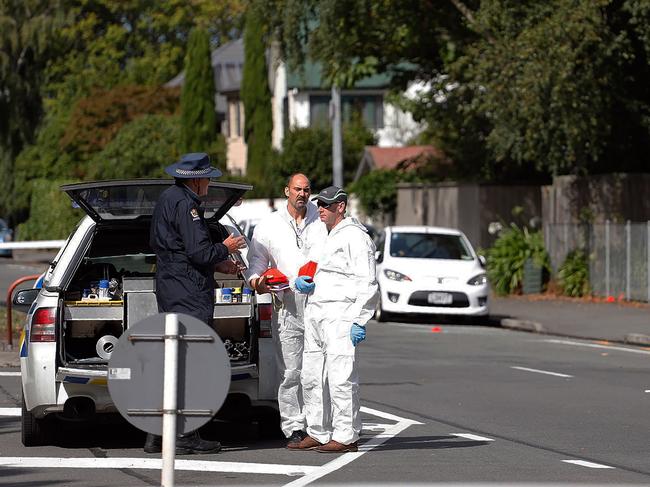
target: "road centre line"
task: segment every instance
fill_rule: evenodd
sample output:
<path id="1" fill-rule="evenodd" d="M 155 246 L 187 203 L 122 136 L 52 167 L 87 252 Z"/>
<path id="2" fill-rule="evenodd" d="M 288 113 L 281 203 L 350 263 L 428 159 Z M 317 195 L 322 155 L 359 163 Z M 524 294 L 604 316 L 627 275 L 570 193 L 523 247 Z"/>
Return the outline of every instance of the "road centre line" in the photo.
<path id="1" fill-rule="evenodd" d="M 603 469 L 615 469 L 615 467 L 610 466 L 582 460 L 562 460 L 562 462 L 568 463 L 590 468 Z"/>
<path id="2" fill-rule="evenodd" d="M 465 433 L 450 433 L 450 435 L 467 439 L 474 441 L 494 441 L 496 440 L 490 438 L 484 437 L 477 435 Z"/>
<path id="3" fill-rule="evenodd" d="M 565 378 L 571 378 L 574 376 L 570 375 L 553 372 L 536 369 L 529 368 L 516 366 L 513 366 L 510 368 L 530 372 L 544 374 L 554 376 Z"/>
<path id="4" fill-rule="evenodd" d="M 45 468 L 74 468 L 131 469 L 147 469 L 158 470 L 162 469 L 162 459 L 156 458 L 77 458 L 37 457 L 0 457 L 0 467 Z M 305 475 L 320 468 L 316 466 L 231 462 L 188 460 L 175 459 L 175 470 L 232 473 L 281 474 L 290 476 Z"/>
<path id="5" fill-rule="evenodd" d="M 0 376 L 18 376 L 18 378 L 21 374 L 22 373 L 18 371 L 14 372 L 0 371 Z"/>
<path id="6" fill-rule="evenodd" d="M 650 355 L 650 351 L 624 347 L 612 345 L 603 345 L 591 343 L 585 343 L 572 341 L 568 340 L 550 339 L 545 339 L 542 341 L 549 343 L 563 344 L 568 345 L 602 349 L 613 350 L 641 354 Z"/>

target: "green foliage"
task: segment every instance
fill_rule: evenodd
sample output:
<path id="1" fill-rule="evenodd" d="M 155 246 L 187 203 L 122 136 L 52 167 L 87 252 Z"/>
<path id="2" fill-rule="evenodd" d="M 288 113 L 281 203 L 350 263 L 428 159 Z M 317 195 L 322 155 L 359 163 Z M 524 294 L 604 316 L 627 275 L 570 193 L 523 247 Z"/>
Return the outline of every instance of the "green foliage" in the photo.
<path id="1" fill-rule="evenodd" d="M 332 184 L 332 138 L 330 130 L 322 127 L 294 128 L 286 136 L 283 143 L 283 151 L 280 155 L 274 172 L 283 180 L 294 172 L 302 172 L 310 178 L 312 189 L 316 191 Z M 343 153 L 344 181 L 351 181 L 355 173 L 363 154 L 364 147 L 375 143 L 373 136 L 368 130 L 357 124 L 351 124 L 343 126 Z"/>
<path id="2" fill-rule="evenodd" d="M 12 214 L 23 216 L 27 214 L 30 206 L 32 191 L 32 183 L 39 179 L 74 179 L 79 177 L 81 169 L 68 153 L 62 151 L 60 147 L 59 142 L 65 132 L 70 117 L 69 112 L 60 111 L 49 114 L 38 131 L 36 143 L 25 148 L 16 159 L 13 178 L 16 189 L 11 198 L 11 207 Z"/>
<path id="3" fill-rule="evenodd" d="M 365 214 L 374 218 L 381 218 L 387 223 L 393 221 L 395 212 L 397 205 L 397 183 L 405 181 L 412 180 L 414 175 L 402 171 L 392 170 L 374 170 L 361 177 L 360 179 L 349 186 L 348 190 L 356 195 Z"/>
<path id="4" fill-rule="evenodd" d="M 208 30 L 211 37 L 220 43 L 237 37 L 240 29 L 245 4 L 244 0 L 192 0 L 169 0 L 162 2 L 153 2 L 149 0 L 133 0 L 126 2 L 116 2 L 112 0 L 73 0 L 66 3 L 66 11 L 74 20 L 60 31 L 63 54 L 48 68 L 49 88 L 57 103 L 70 104 L 79 97 L 88 95 L 96 87 L 109 89 L 120 84 L 162 85 L 182 71 L 190 30 L 197 26 Z"/>
<path id="5" fill-rule="evenodd" d="M 201 29 L 194 29 L 190 34 L 187 57 L 185 63 L 185 77 L 181 97 L 181 143 L 183 152 L 202 152 L 213 143 L 217 133 L 215 108 L 214 103 L 215 90 L 208 33 Z"/>
<path id="6" fill-rule="evenodd" d="M 67 128 L 60 141 L 60 146 L 63 151 L 72 154 L 78 159 L 84 160 L 101 150 L 112 141 L 124 125 L 144 114 L 158 114 L 171 115 L 178 109 L 179 97 L 178 89 L 136 85 L 118 86 L 109 90 L 96 89 L 89 97 L 78 100 L 73 108 Z"/>
<path id="7" fill-rule="evenodd" d="M 14 160 L 26 144 L 33 142 L 37 126 L 41 119 L 43 112 L 41 89 L 44 82 L 44 70 L 49 61 L 55 57 L 57 52 L 55 39 L 58 35 L 58 30 L 65 22 L 60 2 L 53 0 L 6 0 L 0 2 L 0 175 L 0 213 L 12 222 L 16 221 L 16 215 L 13 211 L 13 197 L 16 187 L 12 177 L 14 170 Z"/>
<path id="8" fill-rule="evenodd" d="M 72 181 L 39 179 L 32 182 L 33 191 L 31 200 L 30 217 L 27 221 L 19 225 L 17 229 L 17 240 L 66 239 L 76 224 L 84 214 L 81 209 L 73 209 L 70 198 L 58 188 L 62 185 Z"/>
<path id="9" fill-rule="evenodd" d="M 548 254 L 545 249 L 543 236 L 541 231 L 530 231 L 525 227 L 521 228 L 514 224 L 512 224 L 503 230 L 493 245 L 487 252 L 487 272 L 494 292 L 498 295 L 503 295 L 520 292 L 522 284 L 524 264 L 530 257 L 536 265 L 546 272 L 550 272 L 550 262 Z"/>
<path id="10" fill-rule="evenodd" d="M 266 61 L 265 26 L 256 9 L 252 8 L 247 12 L 244 33 L 245 64 L 243 68 L 241 88 L 241 98 L 244 104 L 245 119 L 244 136 L 247 146 L 247 175 L 254 183 L 261 184 L 270 176 L 271 159 L 272 115 L 271 95 L 268 83 L 268 72 Z"/>
<path id="11" fill-rule="evenodd" d="M 562 265 L 559 269 L 557 275 L 559 285 L 563 294 L 572 297 L 581 297 L 590 294 L 589 269 L 589 265 L 588 258 L 584 251 L 577 249 L 570 252 Z"/>
<path id="12" fill-rule="evenodd" d="M 100 152 L 96 154 L 88 165 L 88 179 L 94 180 L 105 179 L 124 179 L 148 177 L 164 177 L 163 169 L 177 159 L 179 155 L 178 144 L 180 130 L 178 117 L 174 117 L 159 115 L 144 115 L 123 126 L 115 138 Z"/>
<path id="13" fill-rule="evenodd" d="M 298 67 L 307 57 L 321 63 L 325 77 L 344 86 L 373 73 L 392 72 L 395 88 L 403 89 L 409 81 L 424 81 L 431 87 L 405 102 L 417 118 L 428 125 L 422 142 L 432 142 L 454 160 L 461 178 L 497 181 L 543 179 L 555 174 L 598 173 L 613 171 L 647 171 L 647 154 L 650 150 L 650 3 L 646 0 L 552 0 L 541 2 L 533 0 L 475 0 L 440 2 L 351 0 L 259 1 L 264 7 L 291 65 Z"/>

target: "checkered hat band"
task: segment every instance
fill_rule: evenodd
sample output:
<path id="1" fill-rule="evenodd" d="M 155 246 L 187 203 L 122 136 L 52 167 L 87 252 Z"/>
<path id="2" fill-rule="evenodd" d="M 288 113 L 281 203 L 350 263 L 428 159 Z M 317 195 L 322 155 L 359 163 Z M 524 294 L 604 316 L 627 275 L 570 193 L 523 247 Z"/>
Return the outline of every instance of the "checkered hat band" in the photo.
<path id="1" fill-rule="evenodd" d="M 209 167 L 204 169 L 198 170 L 190 170 L 176 169 L 176 173 L 183 175 L 199 175 L 206 174 L 212 171 L 212 167 Z"/>

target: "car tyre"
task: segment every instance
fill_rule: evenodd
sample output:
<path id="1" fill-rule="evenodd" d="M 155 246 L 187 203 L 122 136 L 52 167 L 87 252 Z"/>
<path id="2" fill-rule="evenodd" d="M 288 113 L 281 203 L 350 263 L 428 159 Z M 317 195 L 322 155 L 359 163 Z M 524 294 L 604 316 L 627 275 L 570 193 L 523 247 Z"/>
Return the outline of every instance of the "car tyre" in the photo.
<path id="1" fill-rule="evenodd" d="M 272 407 L 259 406 L 254 409 L 254 418 L 257 424 L 259 437 L 265 439 L 276 439 L 285 438 L 280 426 L 281 420 L 280 415 L 278 410 Z"/>
<path id="2" fill-rule="evenodd" d="M 377 322 L 385 322 L 389 321 L 390 318 L 389 313 L 384 310 L 382 305 L 382 301 L 381 297 L 380 297 L 377 302 L 375 313 L 374 317 Z"/>
<path id="3" fill-rule="evenodd" d="M 49 425 L 45 417 L 41 419 L 35 417 L 31 412 L 27 410 L 23 394 L 22 399 L 21 432 L 21 437 L 23 445 L 27 447 L 44 445 L 48 443 L 50 435 L 49 434 Z"/>

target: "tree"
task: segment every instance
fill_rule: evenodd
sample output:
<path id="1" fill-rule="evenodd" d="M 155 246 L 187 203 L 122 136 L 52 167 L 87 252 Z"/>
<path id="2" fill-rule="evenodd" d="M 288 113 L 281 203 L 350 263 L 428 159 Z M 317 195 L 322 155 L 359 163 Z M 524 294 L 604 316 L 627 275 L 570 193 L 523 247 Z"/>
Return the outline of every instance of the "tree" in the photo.
<path id="1" fill-rule="evenodd" d="M 59 29 L 65 22 L 60 2 L 53 0 L 2 0 L 0 4 L 0 172 L 4 175 L 0 180 L 0 212 L 6 216 L 10 207 L 13 184 L 12 177 L 14 159 L 26 144 L 33 142 L 35 131 L 43 113 L 41 86 L 44 81 L 43 71 L 46 65 L 57 53 L 55 38 Z"/>
<path id="2" fill-rule="evenodd" d="M 181 144 L 183 152 L 202 152 L 213 143 L 217 133 L 214 99 L 215 95 L 214 76 L 211 63 L 211 55 L 208 35 L 205 30 L 197 28 L 191 31 L 188 46 L 188 50 L 185 63 L 185 76 L 181 96 Z"/>
<path id="3" fill-rule="evenodd" d="M 283 179 L 296 172 L 302 172 L 310 178 L 312 189 L 316 191 L 332 184 L 332 137 L 330 129 L 322 127 L 310 127 L 308 128 L 297 128 L 290 131 L 284 139 L 283 150 L 279 157 L 275 171 Z M 372 134 L 359 123 L 354 122 L 343 127 L 343 155 L 344 181 L 351 181 L 362 157 L 365 146 L 375 144 L 375 140 Z"/>
<path id="4" fill-rule="evenodd" d="M 271 94 L 268 83 L 268 71 L 266 61 L 265 27 L 257 10 L 252 8 L 247 12 L 244 33 L 245 62 L 242 76 L 241 95 L 244 104 L 245 120 L 244 136 L 247 146 L 247 176 L 257 185 L 264 185 L 269 171 L 271 152 L 272 118 Z"/>
<path id="5" fill-rule="evenodd" d="M 121 127 L 117 135 L 103 150 L 95 155 L 88 165 L 88 179 L 124 179 L 148 177 L 162 177 L 164 168 L 177 159 L 179 155 L 178 141 L 179 137 L 179 117 L 159 115 L 143 115 Z"/>
<path id="6" fill-rule="evenodd" d="M 567 173 L 647 170 L 646 155 L 650 149 L 650 4 L 645 0 L 554 0 L 543 2 L 532 0 L 450 0 L 442 2 L 349 0 L 307 0 L 298 4 L 285 0 L 263 2 L 288 61 L 297 66 L 307 57 L 320 62 L 326 76 L 344 86 L 375 72 L 393 72 L 396 89 L 415 79 L 430 84 L 411 105 L 419 120 L 428 122 L 428 136 L 461 166 L 464 174 L 484 179 L 517 179 Z"/>
<path id="7" fill-rule="evenodd" d="M 211 0 L 170 0 L 163 2 L 153 2 L 149 0 L 134 0 L 127 2 L 117 2 L 110 0 L 71 0 L 65 3 L 67 10 L 75 21 L 60 31 L 66 54 L 48 68 L 49 91 L 59 104 L 69 105 L 81 96 L 87 96 L 95 88 L 109 89 L 119 84 L 160 85 L 170 80 L 182 70 L 190 31 L 195 27 L 207 30 L 211 39 L 218 44 L 239 36 L 245 4 L 244 0 L 222 0 L 218 2 Z"/>

